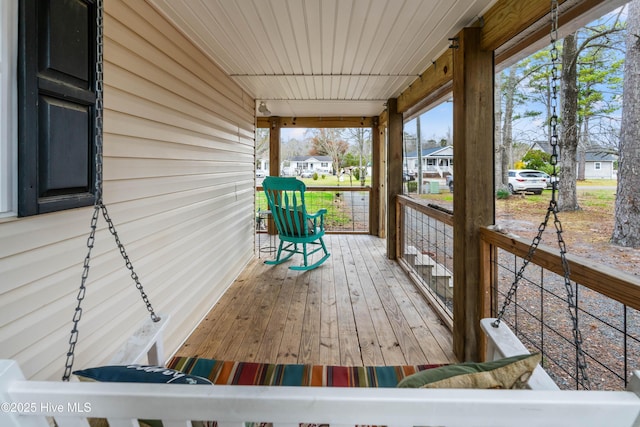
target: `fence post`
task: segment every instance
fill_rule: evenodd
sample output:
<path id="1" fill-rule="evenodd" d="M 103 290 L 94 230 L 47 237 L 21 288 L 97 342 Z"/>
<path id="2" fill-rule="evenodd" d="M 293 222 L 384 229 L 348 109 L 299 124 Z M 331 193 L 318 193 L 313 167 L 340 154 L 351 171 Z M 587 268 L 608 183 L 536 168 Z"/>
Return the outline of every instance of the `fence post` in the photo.
<path id="1" fill-rule="evenodd" d="M 404 258 L 404 240 L 405 236 L 404 229 L 404 210 L 405 206 L 402 202 L 401 197 L 396 197 L 396 253 L 397 259 Z"/>
<path id="2" fill-rule="evenodd" d="M 492 307 L 495 302 L 492 294 L 493 290 L 492 281 L 497 277 L 493 261 L 497 254 L 497 248 L 492 245 L 483 238 L 482 229 L 480 235 L 480 274 L 478 284 L 478 312 L 481 318 L 487 318 L 492 316 Z M 485 361 L 487 346 L 487 339 L 485 333 L 479 333 L 479 355 Z"/>

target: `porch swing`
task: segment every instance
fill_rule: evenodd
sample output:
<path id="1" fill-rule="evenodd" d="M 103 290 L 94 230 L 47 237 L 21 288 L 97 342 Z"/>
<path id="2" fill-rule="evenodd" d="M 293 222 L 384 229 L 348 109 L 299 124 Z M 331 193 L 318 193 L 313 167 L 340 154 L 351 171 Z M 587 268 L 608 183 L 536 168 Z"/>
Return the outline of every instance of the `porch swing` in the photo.
<path id="1" fill-rule="evenodd" d="M 267 419 L 276 427 L 309 422 L 346 425 L 369 424 L 402 426 L 429 425 L 465 426 L 472 425 L 512 426 L 562 426 L 575 425 L 599 427 L 605 425 L 640 426 L 640 381 L 635 374 L 626 392 L 535 390 L 424 389 L 346 388 L 263 386 L 242 387 L 234 386 L 196 387 L 186 384 L 148 384 L 81 382 L 68 382 L 72 369 L 86 284 L 98 217 L 102 214 L 150 315 L 149 323 L 142 328 L 141 339 L 144 345 L 134 343 L 136 358 L 154 346 L 162 344 L 159 336 L 168 317 L 156 315 L 120 240 L 102 200 L 101 183 L 102 115 L 102 71 L 101 66 L 102 0 L 97 0 L 98 18 L 98 91 L 96 198 L 80 286 L 62 382 L 26 381 L 16 361 L 0 359 L 0 425 L 4 427 L 46 427 L 50 425 L 45 416 L 54 417 L 58 427 L 89 426 L 85 417 L 107 418 L 111 427 L 138 426 L 137 419 L 161 419 L 164 427 L 191 426 L 190 420 L 215 420 L 222 426 Z M 561 239 L 561 226 L 556 214 L 555 190 L 543 225 L 533 242 L 529 255 L 507 295 L 504 306 L 496 319 L 482 319 L 490 341 L 496 343 L 494 354 L 504 353 L 504 337 L 511 333 L 502 320 L 506 308 L 513 297 L 525 266 L 531 259 L 550 216 L 554 216 L 564 263 L 564 244 Z M 581 354 L 580 334 L 574 321 L 574 338 Z M 557 1 L 552 1 L 555 6 L 552 16 L 557 24 Z M 568 282 L 569 271 L 567 266 L 564 279 Z M 570 309 L 575 309 L 570 293 Z M 587 381 L 586 374 L 582 372 L 583 384 Z"/>
<path id="2" fill-rule="evenodd" d="M 559 53 L 557 48 L 558 34 L 558 0 L 552 0 L 550 13 L 551 29 L 550 36 L 551 48 L 550 52 L 551 60 L 551 96 L 550 105 L 551 109 L 549 142 L 552 149 L 550 160 L 552 168 L 551 178 L 552 182 L 551 195 L 544 219 L 539 226 L 537 234 L 532 240 L 522 264 L 504 298 L 503 304 L 496 318 L 481 319 L 481 327 L 489 339 L 485 357 L 490 360 L 524 352 L 528 352 L 520 341 L 502 322 L 508 307 L 511 303 L 526 269 L 533 257 L 551 218 L 553 216 L 563 273 L 563 279 L 572 329 L 573 343 L 576 349 L 576 361 L 577 369 L 576 382 L 586 390 L 590 389 L 585 353 L 582 347 L 582 337 L 578 325 L 578 319 L 577 298 L 574 294 L 571 282 L 569 264 L 566 257 L 567 250 L 562 234 L 562 224 L 558 216 L 558 205 L 556 197 L 557 187 L 558 139 L 558 63 Z M 538 389 L 559 390 L 558 386 L 539 366 L 531 377 L 529 386 Z"/>

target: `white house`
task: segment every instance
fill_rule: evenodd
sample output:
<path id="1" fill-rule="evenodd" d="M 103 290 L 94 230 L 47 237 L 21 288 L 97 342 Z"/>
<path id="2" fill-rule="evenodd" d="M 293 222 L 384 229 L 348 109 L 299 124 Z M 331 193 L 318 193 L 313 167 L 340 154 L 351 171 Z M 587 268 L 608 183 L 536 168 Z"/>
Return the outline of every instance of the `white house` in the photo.
<path id="1" fill-rule="evenodd" d="M 612 154 L 595 151 L 588 151 L 585 155 L 585 179 L 615 179 L 616 175 L 616 170 L 614 170 L 614 163 L 617 159 L 617 156 Z"/>
<path id="2" fill-rule="evenodd" d="M 595 146 L 587 150 L 586 150 L 584 159 L 585 165 L 585 179 L 615 179 L 617 171 L 614 168 L 614 164 L 618 157 L 617 155 L 609 153 L 605 150 Z M 539 150 L 551 154 L 552 150 L 550 144 L 545 141 L 538 141 L 531 146 L 530 150 Z"/>
<path id="3" fill-rule="evenodd" d="M 453 170 L 453 146 L 447 146 L 445 147 L 438 147 L 423 149 L 421 154 L 422 156 L 422 170 L 423 174 L 436 175 L 443 177 L 446 175 L 451 174 Z M 408 173 L 415 174 L 418 170 L 418 162 L 417 151 L 406 153 L 404 167 Z"/>
<path id="4" fill-rule="evenodd" d="M 290 166 L 291 170 L 298 174 L 302 173 L 304 171 L 323 173 L 329 173 L 333 171 L 333 164 L 331 156 L 296 156 L 290 159 Z"/>

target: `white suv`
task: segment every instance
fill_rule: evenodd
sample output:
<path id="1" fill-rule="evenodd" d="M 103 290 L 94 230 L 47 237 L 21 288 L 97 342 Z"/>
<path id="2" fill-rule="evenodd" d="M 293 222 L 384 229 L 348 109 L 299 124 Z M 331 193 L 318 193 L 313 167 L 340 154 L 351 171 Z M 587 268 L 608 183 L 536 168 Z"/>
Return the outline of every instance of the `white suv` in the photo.
<path id="1" fill-rule="evenodd" d="M 542 171 L 524 169 L 522 170 L 508 170 L 508 186 L 511 193 L 524 192 L 529 192 L 537 194 L 541 194 L 543 190 L 547 187 L 547 180 Z"/>

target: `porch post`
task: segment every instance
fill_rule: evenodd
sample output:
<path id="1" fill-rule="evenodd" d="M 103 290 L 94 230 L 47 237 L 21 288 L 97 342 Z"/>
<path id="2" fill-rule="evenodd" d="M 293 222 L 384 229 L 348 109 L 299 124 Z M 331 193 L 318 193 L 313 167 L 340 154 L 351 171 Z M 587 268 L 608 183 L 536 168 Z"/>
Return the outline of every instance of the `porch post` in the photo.
<path id="1" fill-rule="evenodd" d="M 494 74 L 493 51 L 481 49 L 481 28 L 465 28 L 459 33 L 453 49 L 453 138 L 455 159 L 454 164 L 454 279 L 453 330 L 454 352 L 461 361 L 481 360 L 480 320 L 482 299 L 480 293 L 481 268 L 480 239 L 479 227 L 494 224 L 494 151 L 493 147 L 494 99 L 493 90 Z"/>
<path id="2" fill-rule="evenodd" d="M 372 167 L 371 172 L 371 187 L 369 209 L 369 233 L 376 236 L 380 235 L 379 229 L 380 227 L 379 215 L 381 190 L 380 185 L 381 157 L 380 159 L 380 139 L 379 118 L 374 116 L 371 131 L 371 151 L 372 155 L 371 162 Z"/>
<path id="3" fill-rule="evenodd" d="M 388 125 L 387 168 L 386 174 L 387 188 L 387 198 L 386 202 L 387 212 L 387 239 L 387 255 L 389 259 L 397 259 L 396 244 L 397 237 L 396 224 L 396 196 L 402 193 L 402 161 L 403 115 L 397 111 L 397 98 L 392 98 L 387 101 Z"/>
<path id="4" fill-rule="evenodd" d="M 280 149 L 281 129 L 280 118 L 275 116 L 270 118 L 270 129 L 269 136 L 270 134 L 269 149 L 269 176 L 280 176 Z M 273 221 L 272 216 L 268 216 L 267 228 L 268 234 L 273 235 L 277 234 L 277 230 Z"/>

